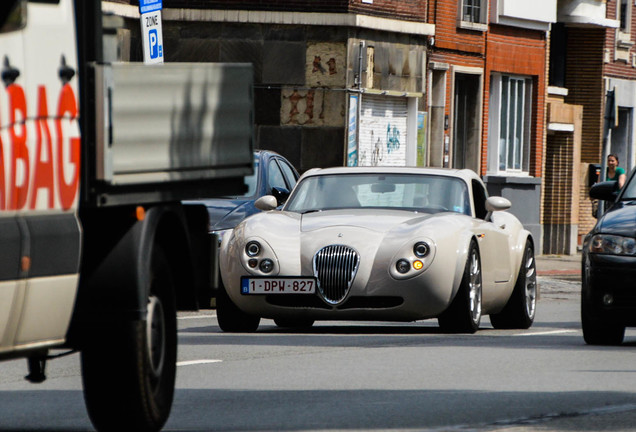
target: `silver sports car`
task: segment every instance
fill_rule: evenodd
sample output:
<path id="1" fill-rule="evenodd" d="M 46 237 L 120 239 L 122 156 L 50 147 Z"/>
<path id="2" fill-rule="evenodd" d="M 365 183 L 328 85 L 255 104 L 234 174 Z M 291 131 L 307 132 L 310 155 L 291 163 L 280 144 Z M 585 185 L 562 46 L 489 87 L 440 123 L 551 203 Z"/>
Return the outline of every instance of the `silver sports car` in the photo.
<path id="1" fill-rule="evenodd" d="M 261 318 L 271 318 L 280 327 L 309 327 L 317 320 L 354 320 L 411 321 L 436 318 L 443 331 L 474 333 L 479 327 L 482 315 L 488 314 L 494 328 L 529 328 L 534 321 L 537 293 L 533 238 L 516 217 L 506 211 L 512 204 L 503 197 L 488 197 L 482 180 L 473 171 L 400 167 L 354 167 L 310 170 L 301 177 L 283 208 L 276 211 L 277 201 L 273 196 L 262 196 L 255 205 L 266 211 L 247 218 L 222 240 L 220 259 L 224 290 L 217 295 L 217 318 L 223 331 L 251 332 L 257 329 Z"/>

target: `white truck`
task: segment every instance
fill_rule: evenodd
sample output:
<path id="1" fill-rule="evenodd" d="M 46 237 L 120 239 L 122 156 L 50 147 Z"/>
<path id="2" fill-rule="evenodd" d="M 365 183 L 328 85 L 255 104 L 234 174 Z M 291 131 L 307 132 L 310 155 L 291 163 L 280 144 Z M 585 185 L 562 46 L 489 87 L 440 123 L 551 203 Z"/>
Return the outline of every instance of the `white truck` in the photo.
<path id="1" fill-rule="evenodd" d="M 253 71 L 248 64 L 167 63 L 158 65 L 109 61 L 104 54 L 105 40 L 101 0 L 2 0 L 0 7 L 0 307 L 0 360 L 27 358 L 28 381 L 43 382 L 48 358 L 79 351 L 87 412 L 97 430 L 160 431 L 169 416 L 174 392 L 177 351 L 177 310 L 210 307 L 211 286 L 217 270 L 217 240 L 209 235 L 206 208 L 182 203 L 186 200 L 243 192 L 243 177 L 253 171 Z"/>

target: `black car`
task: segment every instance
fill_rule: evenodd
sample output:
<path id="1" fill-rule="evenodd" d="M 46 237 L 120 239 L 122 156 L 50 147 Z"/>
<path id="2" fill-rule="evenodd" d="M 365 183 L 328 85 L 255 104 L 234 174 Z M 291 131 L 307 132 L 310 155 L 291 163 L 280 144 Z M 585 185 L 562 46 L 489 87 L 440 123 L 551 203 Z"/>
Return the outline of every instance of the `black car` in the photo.
<path id="1" fill-rule="evenodd" d="M 298 172 L 288 160 L 276 152 L 267 150 L 254 150 L 254 173 L 250 176 L 244 177 L 247 190 L 242 196 L 230 196 L 198 200 L 198 202 L 204 204 L 207 208 L 209 216 L 209 231 L 217 235 L 220 243 L 224 235 L 228 233 L 245 218 L 260 211 L 254 206 L 254 202 L 263 195 L 272 195 L 276 197 L 279 205 L 283 204 L 289 195 L 299 176 Z"/>
<path id="2" fill-rule="evenodd" d="M 636 326 L 636 179 L 633 170 L 623 188 L 618 192 L 616 182 L 604 182 L 594 185 L 590 191 L 590 197 L 605 201 L 609 209 L 598 220 L 592 231 L 584 239 L 582 258 L 582 280 L 581 313 L 583 335 L 586 343 L 596 345 L 618 345 L 622 343 L 626 327 Z"/>

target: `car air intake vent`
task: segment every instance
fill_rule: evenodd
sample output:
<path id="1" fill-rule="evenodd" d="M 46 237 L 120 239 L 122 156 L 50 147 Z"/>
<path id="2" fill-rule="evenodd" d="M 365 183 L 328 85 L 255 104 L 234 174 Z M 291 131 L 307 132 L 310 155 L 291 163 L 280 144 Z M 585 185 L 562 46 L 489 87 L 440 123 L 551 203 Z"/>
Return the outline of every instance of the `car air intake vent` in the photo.
<path id="1" fill-rule="evenodd" d="M 337 304 L 345 298 L 350 288 L 357 271 L 360 259 L 358 253 L 353 249 L 347 246 L 341 245 L 331 245 L 323 248 L 315 254 L 313 264 L 314 274 L 317 279 L 319 292 L 326 301 L 331 304 Z"/>

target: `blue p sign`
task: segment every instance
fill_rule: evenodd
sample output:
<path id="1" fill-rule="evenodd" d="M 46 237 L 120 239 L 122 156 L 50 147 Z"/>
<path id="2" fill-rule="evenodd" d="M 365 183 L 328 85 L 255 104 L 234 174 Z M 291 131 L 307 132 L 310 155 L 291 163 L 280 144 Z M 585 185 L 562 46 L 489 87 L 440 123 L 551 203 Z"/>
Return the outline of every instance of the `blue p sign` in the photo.
<path id="1" fill-rule="evenodd" d="M 156 29 L 152 29 L 150 30 L 149 31 L 149 44 L 150 58 L 154 59 L 159 57 L 160 53 L 159 39 L 158 36 L 157 31 Z"/>
<path id="2" fill-rule="evenodd" d="M 163 63 L 163 56 L 164 58 L 163 47 L 162 29 L 161 18 L 161 10 L 156 10 L 158 11 L 142 14 L 141 17 L 141 24 L 143 44 L 144 59 L 144 63 L 151 64 Z"/>

